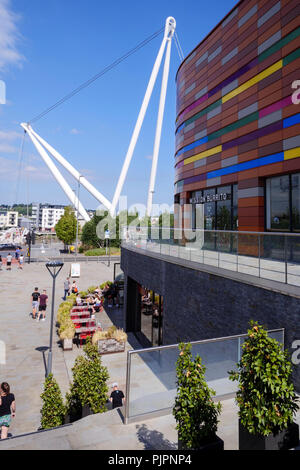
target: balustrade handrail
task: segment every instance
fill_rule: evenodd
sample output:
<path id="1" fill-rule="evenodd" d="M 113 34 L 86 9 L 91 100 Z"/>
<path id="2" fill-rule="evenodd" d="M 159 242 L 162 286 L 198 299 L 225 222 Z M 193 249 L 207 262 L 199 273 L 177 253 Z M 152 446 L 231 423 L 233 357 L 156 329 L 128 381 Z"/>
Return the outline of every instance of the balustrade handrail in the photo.
<path id="1" fill-rule="evenodd" d="M 238 235 L 243 234 L 259 235 L 284 236 L 291 236 L 300 237 L 300 232 L 272 232 L 274 231 L 266 232 L 245 231 L 233 230 L 213 230 L 197 228 L 195 229 L 186 228 L 166 227 L 142 227 L 138 228 L 134 227 L 128 227 L 128 231 L 134 231 L 136 234 L 140 231 L 150 231 L 150 233 L 153 228 L 160 231 L 165 230 L 169 230 L 185 232 L 193 232 L 216 233 L 226 233 L 230 234 L 230 233 Z"/>

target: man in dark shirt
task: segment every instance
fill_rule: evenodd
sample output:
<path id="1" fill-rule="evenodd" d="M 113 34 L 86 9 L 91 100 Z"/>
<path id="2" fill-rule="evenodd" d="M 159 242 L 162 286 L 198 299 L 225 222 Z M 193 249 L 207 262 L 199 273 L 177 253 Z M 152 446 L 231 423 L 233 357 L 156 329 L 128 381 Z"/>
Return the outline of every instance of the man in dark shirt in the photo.
<path id="1" fill-rule="evenodd" d="M 110 396 L 110 402 L 112 402 L 112 409 L 123 406 L 125 399 L 123 392 L 120 390 L 118 390 L 118 385 L 119 384 L 115 383 L 113 385 L 113 390 Z"/>
<path id="2" fill-rule="evenodd" d="M 45 315 L 47 306 L 48 298 L 47 293 L 46 295 L 46 290 L 43 290 L 43 292 L 40 296 L 39 301 L 40 299 L 39 306 L 39 315 L 37 320 L 39 320 L 42 314 L 42 321 L 45 321 Z"/>
<path id="3" fill-rule="evenodd" d="M 38 288 L 37 286 L 32 294 L 32 299 L 31 297 L 32 303 L 32 316 L 34 320 L 36 317 L 36 313 L 38 312 L 39 304 L 40 293 L 38 292 Z"/>

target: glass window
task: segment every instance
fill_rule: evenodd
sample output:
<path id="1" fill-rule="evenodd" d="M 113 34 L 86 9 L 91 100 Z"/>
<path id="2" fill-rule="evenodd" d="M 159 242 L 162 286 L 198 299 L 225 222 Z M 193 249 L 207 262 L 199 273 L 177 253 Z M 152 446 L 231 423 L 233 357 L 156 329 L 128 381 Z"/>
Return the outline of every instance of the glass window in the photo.
<path id="1" fill-rule="evenodd" d="M 285 231 L 290 230 L 290 206 L 289 175 L 282 176 L 268 179 L 267 182 L 267 228 L 272 230 Z"/>
<path id="2" fill-rule="evenodd" d="M 207 230 L 215 230 L 215 202 L 209 202 L 210 200 L 213 201 L 213 196 L 215 193 L 215 189 L 209 189 L 203 191 L 203 195 L 205 199 L 204 210 L 204 229 Z"/>
<path id="3" fill-rule="evenodd" d="M 300 174 L 295 174 L 291 176 L 292 188 L 292 220 L 293 230 L 298 231 L 300 231 Z"/>
<path id="4" fill-rule="evenodd" d="M 203 230 L 203 205 L 200 201 L 202 197 L 203 192 L 201 190 L 199 191 L 195 191 L 191 193 L 192 207 L 192 229 L 194 230 L 197 228 L 202 228 Z M 195 202 L 198 200 L 200 202 Z"/>
<path id="5" fill-rule="evenodd" d="M 217 193 L 221 199 L 217 201 L 217 223 L 216 230 L 231 230 L 231 186 L 217 187 Z"/>

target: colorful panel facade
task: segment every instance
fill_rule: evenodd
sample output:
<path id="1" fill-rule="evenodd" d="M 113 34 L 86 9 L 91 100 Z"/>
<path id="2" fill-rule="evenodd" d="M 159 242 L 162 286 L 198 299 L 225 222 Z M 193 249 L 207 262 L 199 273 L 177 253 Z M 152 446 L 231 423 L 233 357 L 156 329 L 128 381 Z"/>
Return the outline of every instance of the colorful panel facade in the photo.
<path id="1" fill-rule="evenodd" d="M 212 214 L 207 215 L 208 207 L 203 210 L 204 228 L 258 231 L 272 230 L 285 231 L 300 231 L 300 207 L 300 103 L 300 85 L 294 83 L 300 80 L 300 0 L 242 0 L 190 54 L 182 63 L 177 74 L 177 105 L 175 171 L 175 202 L 210 205 Z M 226 194 L 231 203 L 227 203 L 229 213 L 222 219 L 218 218 L 219 208 L 226 206 L 225 202 L 218 201 L 218 194 Z M 186 223 L 193 223 L 193 215 L 187 213 L 184 217 Z M 214 205 L 206 198 L 207 194 L 214 194 Z M 222 226 L 220 220 L 227 220 L 226 226 Z M 286 203 L 287 190 L 289 199 Z M 236 202 L 232 200 L 234 193 Z"/>

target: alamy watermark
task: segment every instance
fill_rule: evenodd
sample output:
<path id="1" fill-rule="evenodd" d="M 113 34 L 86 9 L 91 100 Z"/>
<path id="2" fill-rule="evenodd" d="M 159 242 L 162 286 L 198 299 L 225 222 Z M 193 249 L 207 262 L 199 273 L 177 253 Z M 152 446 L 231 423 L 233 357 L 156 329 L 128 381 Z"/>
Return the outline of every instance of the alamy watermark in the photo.
<path id="1" fill-rule="evenodd" d="M 300 363 L 300 340 L 294 340 L 291 347 L 293 349 L 295 349 L 295 351 L 293 352 L 291 360 L 294 365 L 299 365 Z"/>
<path id="2" fill-rule="evenodd" d="M 295 88 L 295 90 L 292 94 L 292 103 L 297 105 L 298 104 L 300 103 L 300 80 L 295 80 L 291 85 L 294 90 Z"/>
<path id="3" fill-rule="evenodd" d="M 0 80 L 0 104 L 6 104 L 6 85 L 4 81 L 2 80 Z"/>

